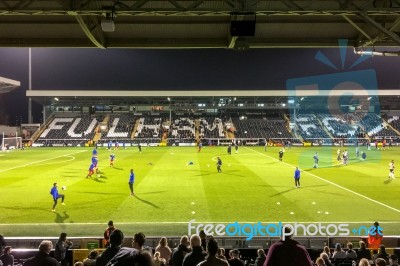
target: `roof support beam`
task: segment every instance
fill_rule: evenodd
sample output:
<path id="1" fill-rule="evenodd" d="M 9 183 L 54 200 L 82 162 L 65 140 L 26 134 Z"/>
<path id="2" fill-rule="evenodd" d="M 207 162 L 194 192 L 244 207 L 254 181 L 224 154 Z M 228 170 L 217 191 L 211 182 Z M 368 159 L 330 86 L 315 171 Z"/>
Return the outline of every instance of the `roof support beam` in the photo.
<path id="1" fill-rule="evenodd" d="M 358 16 L 364 20 L 364 21 L 380 31 L 386 36 L 392 40 L 399 45 L 400 45 L 400 37 L 396 34 L 385 28 L 369 16 L 363 12 L 358 12 Z"/>
<path id="2" fill-rule="evenodd" d="M 81 16 L 77 14 L 75 17 L 82 29 L 85 34 L 94 45 L 99 48 L 104 49 L 106 48 L 104 44 L 105 43 L 104 39 L 104 35 L 100 31 L 101 27 L 97 21 L 95 20 L 93 20 L 93 21 L 95 25 L 94 29 L 98 28 L 97 29 L 98 35 L 100 35 L 100 37 L 101 41 L 99 42 L 92 33 L 93 32 L 89 29 L 84 20 Z"/>

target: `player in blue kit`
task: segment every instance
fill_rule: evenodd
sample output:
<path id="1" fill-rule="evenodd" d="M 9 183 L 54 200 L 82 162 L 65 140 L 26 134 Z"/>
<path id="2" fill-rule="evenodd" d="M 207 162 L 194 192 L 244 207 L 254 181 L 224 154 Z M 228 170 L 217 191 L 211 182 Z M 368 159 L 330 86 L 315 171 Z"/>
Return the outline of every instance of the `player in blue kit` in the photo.
<path id="1" fill-rule="evenodd" d="M 109 157 L 110 159 L 110 167 L 114 167 L 115 154 L 113 153 L 111 153 Z"/>
<path id="2" fill-rule="evenodd" d="M 129 180 L 129 182 L 128 182 L 131 193 L 131 194 L 129 195 L 134 196 L 133 187 L 135 176 L 132 168 L 130 171 Z"/>
<path id="3" fill-rule="evenodd" d="M 98 155 L 98 153 L 97 148 L 94 148 L 92 152 L 92 157 L 97 157 Z"/>
<path id="4" fill-rule="evenodd" d="M 94 173 L 94 168 L 95 170 L 94 164 L 92 163 L 89 168 L 88 171 L 89 171 L 86 177 L 87 178 L 91 177 Z"/>
<path id="5" fill-rule="evenodd" d="M 296 169 L 294 173 L 295 185 L 296 188 L 300 188 L 300 171 L 297 166 Z"/>
<path id="6" fill-rule="evenodd" d="M 63 194 L 59 194 L 58 192 L 57 183 L 54 183 L 52 188 L 51 189 L 50 194 L 52 195 L 54 203 L 52 209 L 53 212 L 55 212 L 55 208 L 57 204 L 59 198 L 61 198 L 62 202 L 60 203 L 63 205 L 65 205 L 64 200 L 65 196 Z"/>
<path id="7" fill-rule="evenodd" d="M 100 172 L 98 170 L 98 158 L 96 157 L 92 157 L 92 163 L 94 167 L 94 169 L 96 172 L 96 173 Z"/>

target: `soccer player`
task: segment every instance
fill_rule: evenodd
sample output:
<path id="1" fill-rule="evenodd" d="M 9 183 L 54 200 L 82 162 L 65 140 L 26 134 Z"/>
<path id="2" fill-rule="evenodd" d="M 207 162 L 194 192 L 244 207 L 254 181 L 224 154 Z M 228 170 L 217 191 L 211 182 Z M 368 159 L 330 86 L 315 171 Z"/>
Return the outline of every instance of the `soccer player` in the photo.
<path id="1" fill-rule="evenodd" d="M 280 149 L 279 154 L 278 152 L 279 156 L 279 161 L 283 162 L 282 161 L 283 155 L 284 154 L 283 149 Z"/>
<path id="2" fill-rule="evenodd" d="M 240 142 L 237 138 L 235 141 L 235 153 L 238 153 L 239 142 Z"/>
<path id="3" fill-rule="evenodd" d="M 112 142 L 111 139 L 108 143 L 108 150 L 111 150 L 112 146 Z"/>
<path id="4" fill-rule="evenodd" d="M 365 152 L 363 151 L 362 150 L 361 156 L 362 160 L 365 160 L 366 158 L 367 157 Z"/>
<path id="5" fill-rule="evenodd" d="M 95 155 L 95 157 L 92 157 L 92 163 L 94 167 L 94 169 L 96 172 L 96 173 L 100 172 L 98 170 L 98 159 Z"/>
<path id="6" fill-rule="evenodd" d="M 111 153 L 109 157 L 110 159 L 110 167 L 114 167 L 115 154 L 113 153 Z"/>
<path id="7" fill-rule="evenodd" d="M 300 171 L 297 166 L 294 173 L 295 185 L 295 187 L 298 188 L 300 187 Z"/>
<path id="8" fill-rule="evenodd" d="M 356 157 L 359 158 L 360 152 L 359 153 L 359 148 L 357 145 L 356 150 Z"/>
<path id="9" fill-rule="evenodd" d="M 343 165 L 346 165 L 347 167 L 348 161 L 348 153 L 346 149 L 343 153 Z"/>
<path id="10" fill-rule="evenodd" d="M 142 144 L 138 143 L 138 148 L 140 154 L 142 150 L 141 145 Z"/>
<path id="11" fill-rule="evenodd" d="M 133 187 L 135 176 L 132 168 L 130 171 L 129 182 L 128 182 L 131 193 L 129 194 L 132 196 L 134 196 Z"/>
<path id="12" fill-rule="evenodd" d="M 227 150 L 228 154 L 231 154 L 232 145 L 230 144 L 229 143 Z"/>
<path id="13" fill-rule="evenodd" d="M 337 151 L 337 160 L 338 162 L 341 161 L 341 151 L 339 148 Z"/>
<path id="14" fill-rule="evenodd" d="M 314 165 L 313 168 L 318 168 L 318 163 L 319 161 L 318 154 L 317 151 L 313 157 L 314 161 Z"/>
<path id="15" fill-rule="evenodd" d="M 200 139 L 199 141 L 198 148 L 198 152 L 200 152 L 202 148 L 202 143 Z"/>
<path id="16" fill-rule="evenodd" d="M 50 194 L 52 195 L 54 203 L 52 209 L 53 212 L 55 212 L 55 208 L 57 204 L 59 198 L 61 198 L 62 202 L 60 203 L 63 205 L 65 205 L 64 200 L 65 196 L 63 194 L 59 194 L 58 192 L 57 183 L 54 183 L 52 188 L 51 189 Z"/>
<path id="17" fill-rule="evenodd" d="M 93 162 L 91 165 L 90 163 L 90 166 L 88 170 L 89 171 L 86 177 L 87 178 L 91 177 L 94 173 L 94 169 L 95 169 Z"/>
<path id="18" fill-rule="evenodd" d="M 389 164 L 389 179 L 395 179 L 394 172 L 395 167 L 394 162 L 394 160 L 392 160 Z"/>
<path id="19" fill-rule="evenodd" d="M 222 164 L 222 159 L 221 161 L 220 157 L 217 157 L 217 161 L 216 166 L 217 164 L 217 170 L 218 172 L 222 172 L 221 168 Z"/>

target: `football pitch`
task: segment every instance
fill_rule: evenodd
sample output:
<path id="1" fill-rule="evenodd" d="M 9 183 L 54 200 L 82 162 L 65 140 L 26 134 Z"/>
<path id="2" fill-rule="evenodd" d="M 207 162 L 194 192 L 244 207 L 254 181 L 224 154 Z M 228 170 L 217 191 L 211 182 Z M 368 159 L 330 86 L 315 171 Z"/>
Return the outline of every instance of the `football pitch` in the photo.
<path id="1" fill-rule="evenodd" d="M 285 151 L 282 163 L 278 159 L 279 147 L 269 147 L 266 152 L 263 147 L 239 147 L 238 153 L 227 154 L 226 147 L 204 147 L 200 153 L 195 147 L 143 147 L 141 154 L 136 147 L 109 151 L 102 147 L 98 151 L 100 174 L 85 179 L 91 159 L 93 149 L 88 147 L 64 148 L 33 148 L 0 153 L 0 232 L 7 236 L 56 236 L 65 231 L 71 236 L 101 236 L 109 220 L 113 220 L 116 227 L 128 235 L 141 231 L 150 236 L 180 236 L 188 233 L 188 222 L 192 220 L 201 223 L 275 223 L 279 222 L 298 223 L 347 223 L 357 226 L 362 225 L 369 226 L 375 221 L 379 221 L 386 235 L 400 235 L 400 177 L 396 168 L 397 179 L 388 180 L 389 161 L 400 162 L 400 147 L 367 151 L 364 146 L 359 149 L 367 152 L 367 159 L 363 161 L 355 156 L 355 147 L 347 147 L 350 156 L 349 165 L 343 166 L 336 158 L 337 147 L 293 147 Z M 60 193 L 65 194 L 65 206 L 58 203 L 55 213 L 51 211 L 53 203 L 50 190 L 54 182 L 58 183 Z M 134 196 L 130 196 L 128 184 L 130 168 L 135 171 Z M 296 165 L 301 169 L 301 188 L 295 188 L 293 176 Z M 113 167 L 109 167 L 109 156 L 112 151 L 117 156 Z M 216 167 L 216 156 L 222 159 L 222 172 L 218 173 Z M 319 156 L 319 168 L 313 168 L 315 151 Z M 67 186 L 63 192 L 61 186 Z"/>

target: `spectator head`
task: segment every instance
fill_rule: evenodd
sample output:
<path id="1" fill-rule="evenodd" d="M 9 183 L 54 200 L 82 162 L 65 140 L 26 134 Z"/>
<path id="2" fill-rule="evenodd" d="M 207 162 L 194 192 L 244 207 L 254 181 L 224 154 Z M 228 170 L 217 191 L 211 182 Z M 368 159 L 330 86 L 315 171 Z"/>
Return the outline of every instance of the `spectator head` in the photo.
<path id="1" fill-rule="evenodd" d="M 158 259 L 160 256 L 160 252 L 156 251 L 158 252 L 155 252 L 154 257 L 156 259 Z"/>
<path id="2" fill-rule="evenodd" d="M 325 262 L 329 261 L 329 257 L 327 253 L 323 252 L 320 254 L 320 258 L 322 258 Z"/>
<path id="3" fill-rule="evenodd" d="M 359 241 L 359 244 L 360 248 L 365 249 L 366 247 L 366 243 L 363 241 Z"/>
<path id="4" fill-rule="evenodd" d="M 64 232 L 60 234 L 59 241 L 66 241 L 67 235 L 68 234 Z"/>
<path id="5" fill-rule="evenodd" d="M 325 253 L 329 255 L 330 253 L 330 248 L 328 246 L 324 246 L 323 251 Z"/>
<path id="6" fill-rule="evenodd" d="M 145 235 L 141 232 L 137 233 L 134 236 L 132 246 L 133 244 L 133 247 L 139 250 L 141 250 L 142 249 L 146 239 Z"/>
<path id="7" fill-rule="evenodd" d="M 191 247 L 196 247 L 201 246 L 201 240 L 199 235 L 193 234 L 195 235 L 192 235 L 190 239 L 190 243 Z"/>
<path id="8" fill-rule="evenodd" d="M 117 229 L 113 231 L 110 236 L 110 243 L 112 247 L 116 247 L 121 245 L 123 241 L 124 237 L 123 232 Z"/>
<path id="9" fill-rule="evenodd" d="M 225 249 L 223 248 L 219 248 L 218 251 L 218 255 L 221 256 L 225 256 Z"/>
<path id="10" fill-rule="evenodd" d="M 47 240 L 43 240 L 40 244 L 39 247 L 39 251 L 43 252 L 47 254 L 49 254 L 51 250 L 53 247 L 53 245 L 51 241 Z"/>
<path id="11" fill-rule="evenodd" d="M 189 242 L 188 236 L 184 235 L 185 236 L 182 236 L 180 240 L 180 244 L 183 245 L 187 246 Z"/>
<path id="12" fill-rule="evenodd" d="M 335 247 L 335 251 L 339 251 L 342 250 L 341 244 L 340 243 L 336 243 Z"/>
<path id="13" fill-rule="evenodd" d="M 234 249 L 230 251 L 229 254 L 231 258 L 239 258 L 239 252 L 240 254 L 239 250 L 235 249 Z"/>
<path id="14" fill-rule="evenodd" d="M 320 257 L 316 259 L 316 265 L 319 266 L 325 266 L 326 265 L 324 261 L 321 257 Z"/>
<path id="15" fill-rule="evenodd" d="M 361 259 L 359 263 L 358 262 L 358 266 L 370 266 L 372 265 L 368 263 L 370 262 L 366 259 Z"/>
<path id="16" fill-rule="evenodd" d="M 375 265 L 378 266 L 386 266 L 387 265 L 385 260 L 382 258 L 377 258 L 375 261 Z"/>
<path id="17" fill-rule="evenodd" d="M 108 223 L 108 227 L 114 227 L 113 222 L 111 219 Z"/>
<path id="18" fill-rule="evenodd" d="M 166 237 L 162 237 L 159 242 L 159 246 L 163 247 L 167 246 L 167 238 Z"/>
<path id="19" fill-rule="evenodd" d="M 363 259 L 360 260 L 359 265 L 360 266 L 371 266 L 368 260 L 368 259 L 363 258 Z"/>
<path id="20" fill-rule="evenodd" d="M 350 250 L 354 249 L 353 248 L 353 244 L 350 242 L 347 243 L 347 248 Z"/>
<path id="21" fill-rule="evenodd" d="M 207 251 L 209 255 L 210 256 L 214 258 L 218 251 L 218 245 L 217 241 L 213 238 L 209 238 L 207 242 Z"/>
<path id="22" fill-rule="evenodd" d="M 74 265 L 75 266 L 84 266 L 83 262 L 77 261 L 79 262 L 75 262 Z"/>
<path id="23" fill-rule="evenodd" d="M 258 249 L 257 251 L 258 257 L 262 257 L 265 256 L 265 253 L 263 249 Z"/>
<path id="24" fill-rule="evenodd" d="M 4 248 L 4 252 L 5 254 L 10 253 L 11 253 L 12 249 L 11 246 L 5 246 Z"/>
<path id="25" fill-rule="evenodd" d="M 206 239 L 206 235 L 204 231 L 205 230 L 201 230 L 199 233 L 200 240 L 201 239 Z M 219 158 L 218 156 L 217 158 Z"/>
<path id="26" fill-rule="evenodd" d="M 98 256 L 98 251 L 94 250 L 92 250 L 89 255 L 89 259 L 92 259 L 93 260 L 97 258 Z"/>
<path id="27" fill-rule="evenodd" d="M 379 248 L 379 253 L 386 253 L 385 246 L 384 245 L 380 245 Z"/>

